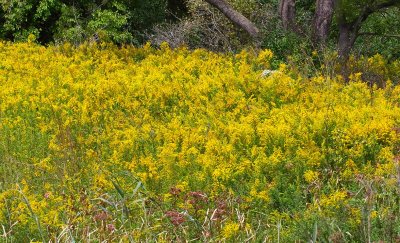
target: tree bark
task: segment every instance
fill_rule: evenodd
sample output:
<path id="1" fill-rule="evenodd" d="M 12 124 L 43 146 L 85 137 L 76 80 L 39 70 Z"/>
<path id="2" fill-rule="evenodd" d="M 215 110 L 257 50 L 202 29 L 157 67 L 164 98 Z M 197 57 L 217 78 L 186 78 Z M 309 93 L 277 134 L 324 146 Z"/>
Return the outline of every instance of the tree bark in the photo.
<path id="1" fill-rule="evenodd" d="M 281 0 L 279 5 L 279 9 L 278 10 L 280 18 L 281 18 L 284 29 L 287 30 L 292 29 L 290 30 L 296 31 L 295 17 L 296 13 L 295 8 L 295 0 Z"/>
<path id="2" fill-rule="evenodd" d="M 352 48 L 357 37 L 357 33 L 358 31 L 353 30 L 354 26 L 351 24 L 347 24 L 343 22 L 341 24 L 339 20 L 339 31 L 338 48 L 338 52 L 339 60 L 341 64 L 340 73 L 344 79 L 346 83 L 349 81 L 349 70 L 348 61 L 350 54 Z"/>
<path id="3" fill-rule="evenodd" d="M 334 12 L 335 0 L 317 0 L 315 13 L 313 23 L 313 39 L 315 43 L 318 43 L 325 44 L 329 34 L 329 29 L 332 22 L 332 20 Z"/>
<path id="4" fill-rule="evenodd" d="M 338 50 L 338 56 L 344 60 L 347 60 L 349 56 L 351 50 L 357 37 L 357 33 L 354 30 L 352 25 L 343 23 L 339 25 L 339 31 Z"/>
<path id="5" fill-rule="evenodd" d="M 224 0 L 204 0 L 207 2 L 211 5 L 218 9 L 220 11 L 232 22 L 239 27 L 244 30 L 252 37 L 256 39 L 259 37 L 259 31 L 255 24 L 248 19 L 240 13 L 237 11 Z"/>

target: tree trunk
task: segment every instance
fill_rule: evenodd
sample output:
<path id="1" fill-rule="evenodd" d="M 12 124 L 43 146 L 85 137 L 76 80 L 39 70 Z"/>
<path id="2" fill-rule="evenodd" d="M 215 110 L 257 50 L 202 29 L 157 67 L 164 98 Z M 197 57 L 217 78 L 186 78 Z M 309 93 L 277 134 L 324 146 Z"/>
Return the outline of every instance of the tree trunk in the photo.
<path id="1" fill-rule="evenodd" d="M 334 12 L 335 0 L 317 0 L 315 13 L 313 23 L 313 39 L 315 43 L 318 43 L 325 44 L 329 34 L 329 28 L 331 24 Z"/>
<path id="2" fill-rule="evenodd" d="M 246 31 L 250 36 L 254 38 L 258 38 L 259 36 L 259 31 L 255 24 L 248 19 L 240 13 L 234 9 L 224 0 L 204 0 L 207 2 L 211 5 L 218 9 L 220 11 L 231 21 L 236 25 Z"/>
<path id="3" fill-rule="evenodd" d="M 349 77 L 351 70 L 349 70 L 348 61 L 350 54 L 350 53 L 359 34 L 358 34 L 361 27 L 361 21 L 357 21 L 350 23 L 346 23 L 339 21 L 339 31 L 338 50 L 339 60 L 341 63 L 341 74 L 345 81 L 347 82 L 349 81 Z"/>
<path id="4" fill-rule="evenodd" d="M 346 60 L 348 59 L 351 50 L 353 46 L 357 36 L 356 32 L 351 24 L 347 24 L 341 23 L 343 24 L 339 24 L 339 33 L 338 50 L 338 54 L 341 59 Z"/>
<path id="5" fill-rule="evenodd" d="M 279 10 L 278 8 L 279 15 L 282 21 L 283 26 L 285 30 L 289 30 L 290 29 L 296 31 L 295 16 L 296 15 L 295 8 L 295 0 L 281 0 L 279 6 Z"/>

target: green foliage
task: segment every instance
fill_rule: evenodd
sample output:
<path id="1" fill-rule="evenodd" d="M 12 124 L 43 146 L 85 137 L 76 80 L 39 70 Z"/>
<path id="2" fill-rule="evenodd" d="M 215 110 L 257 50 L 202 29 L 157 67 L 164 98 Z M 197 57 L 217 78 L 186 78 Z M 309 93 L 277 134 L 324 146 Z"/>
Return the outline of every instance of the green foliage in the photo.
<path id="1" fill-rule="evenodd" d="M 273 31 L 266 33 L 264 37 L 262 46 L 269 49 L 274 50 L 275 58 L 282 62 L 286 61 L 288 56 L 303 56 L 304 53 L 301 52 L 304 50 L 301 46 L 306 44 L 306 41 L 298 36 L 294 33 L 285 31 L 280 26 L 276 26 L 278 27 Z"/>
<path id="2" fill-rule="evenodd" d="M 112 41 L 116 43 L 130 43 L 134 41 L 133 35 L 128 30 L 128 25 L 129 17 L 128 12 L 125 7 L 114 3 L 110 8 L 95 8 L 91 10 L 91 14 L 88 16 L 84 16 L 85 12 L 74 6 L 63 5 L 60 18 L 57 22 L 57 31 L 55 35 L 55 41 L 69 41 L 77 44 L 94 37 L 108 41 Z"/>
<path id="3" fill-rule="evenodd" d="M 141 36 L 143 32 L 147 30 L 155 23 L 165 20 L 166 14 L 166 0 L 146 1 L 131 1 L 123 0 L 101 1 L 94 1 L 80 0 L 74 1 L 52 0 L 43 0 L 39 1 L 31 0 L 26 1 L 18 0 L 0 0 L 0 38 L 18 41 L 27 40 L 28 34 L 34 34 L 41 43 L 69 41 L 77 44 L 90 39 L 95 35 L 100 37 L 103 40 L 112 41 L 119 44 L 136 42 L 143 39 Z"/>
<path id="4" fill-rule="evenodd" d="M 383 5 L 390 2 L 390 0 L 356 0 L 338 0 L 337 3 L 337 10 L 336 8 L 337 15 L 343 17 L 345 22 L 350 23 L 356 20 L 364 10 L 368 9 L 374 11 L 379 10 L 379 6 Z"/>
<path id="5" fill-rule="evenodd" d="M 33 34 L 40 36 L 40 40 L 46 39 L 52 32 L 54 28 L 54 13 L 56 13 L 60 6 L 60 2 L 57 0 L 42 0 L 38 1 L 34 0 L 0 0 L 1 15 L 0 20 L 1 29 L 0 34 L 2 38 L 12 39 L 17 41 L 26 40 L 29 34 Z"/>
<path id="6" fill-rule="evenodd" d="M 392 8 L 385 11 L 373 14 L 368 18 L 362 27 L 361 34 L 358 39 L 356 43 L 355 48 L 356 52 L 362 53 L 366 55 L 372 56 L 378 53 L 382 54 L 390 60 L 400 59 L 400 8 Z"/>
<path id="7" fill-rule="evenodd" d="M 154 24 L 162 21 L 165 19 L 167 2 L 166 0 L 147 0 L 149 1 L 137 0 L 132 1 L 126 0 L 121 1 L 125 3 L 129 7 L 132 27 L 139 29 L 147 29 Z"/>

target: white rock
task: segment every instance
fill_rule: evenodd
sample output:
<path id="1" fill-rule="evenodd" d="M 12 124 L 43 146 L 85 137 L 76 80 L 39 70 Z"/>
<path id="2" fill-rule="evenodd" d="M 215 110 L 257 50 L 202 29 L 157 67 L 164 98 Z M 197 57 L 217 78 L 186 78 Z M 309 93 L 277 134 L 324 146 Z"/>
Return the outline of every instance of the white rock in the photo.
<path id="1" fill-rule="evenodd" d="M 276 70 L 272 70 L 266 69 L 265 71 L 264 69 L 261 75 L 261 77 L 266 77 L 272 74 L 278 72 Z"/>

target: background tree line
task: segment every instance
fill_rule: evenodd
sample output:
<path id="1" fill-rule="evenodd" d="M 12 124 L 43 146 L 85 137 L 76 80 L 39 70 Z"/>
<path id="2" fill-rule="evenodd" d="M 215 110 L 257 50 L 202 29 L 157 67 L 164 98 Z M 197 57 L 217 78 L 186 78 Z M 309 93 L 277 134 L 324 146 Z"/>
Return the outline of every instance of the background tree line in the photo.
<path id="1" fill-rule="evenodd" d="M 86 41 L 101 39 L 119 44 L 139 44 L 150 41 L 157 45 L 166 40 L 172 46 L 186 45 L 192 48 L 205 48 L 215 51 L 236 51 L 250 45 L 256 45 L 273 50 L 279 60 L 291 55 L 302 55 L 306 52 L 327 47 L 338 51 L 339 55 L 347 58 L 350 51 L 369 55 L 379 52 L 391 59 L 400 59 L 400 0 L 301 0 L 150 0 L 91 0 L 0 0 L 0 38 L 15 41 L 25 40 L 29 34 L 34 34 L 39 42 L 43 44 L 68 41 L 77 44 Z"/>

